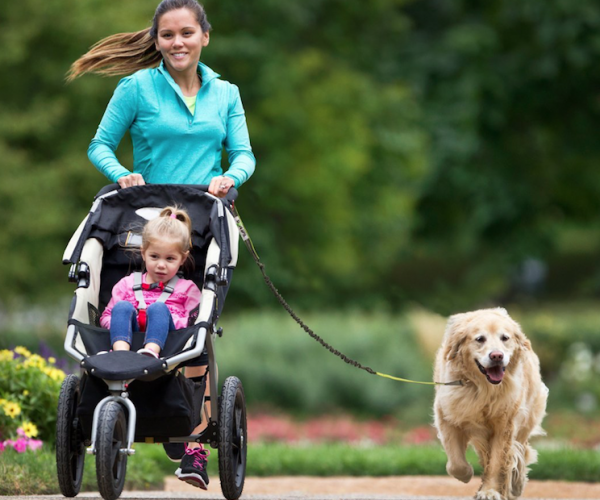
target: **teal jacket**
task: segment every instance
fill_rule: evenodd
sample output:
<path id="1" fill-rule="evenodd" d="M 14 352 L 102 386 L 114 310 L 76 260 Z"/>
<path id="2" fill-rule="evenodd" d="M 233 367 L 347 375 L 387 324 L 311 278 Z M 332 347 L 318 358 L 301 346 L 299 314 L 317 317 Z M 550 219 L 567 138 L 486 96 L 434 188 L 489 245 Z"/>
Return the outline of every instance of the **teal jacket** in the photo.
<path id="1" fill-rule="evenodd" d="M 112 183 L 131 172 L 119 163 L 115 152 L 125 133 L 129 130 L 133 145 L 133 172 L 141 174 L 147 183 L 192 184 L 208 184 L 214 176 L 223 175 L 221 160 L 223 147 L 228 155 L 229 167 L 225 175 L 233 179 L 237 188 L 252 175 L 255 167 L 255 159 L 251 149 L 244 111 L 237 86 L 219 79 L 219 75 L 203 64 L 198 63 L 202 78 L 202 85 L 197 97 L 195 112 L 193 116 L 185 103 L 180 89 L 162 63 L 158 68 L 140 70 L 120 81 L 107 107 L 95 136 L 88 149 L 88 158 Z"/>

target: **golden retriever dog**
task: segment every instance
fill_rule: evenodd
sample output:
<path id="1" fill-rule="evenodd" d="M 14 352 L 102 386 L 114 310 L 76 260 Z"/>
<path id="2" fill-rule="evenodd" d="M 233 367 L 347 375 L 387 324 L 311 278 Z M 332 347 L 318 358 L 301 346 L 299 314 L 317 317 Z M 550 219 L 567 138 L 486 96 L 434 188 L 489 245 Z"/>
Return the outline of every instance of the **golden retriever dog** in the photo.
<path id="1" fill-rule="evenodd" d="M 434 379 L 439 382 L 461 381 L 462 385 L 449 386 L 437 385 L 434 403 L 435 426 L 448 458 L 446 469 L 448 474 L 467 484 L 473 476 L 473 469 L 466 459 L 466 449 L 470 442 L 476 451 L 483 469 L 482 483 L 475 497 L 478 500 L 511 500 L 520 497 L 527 479 L 528 465 L 536 462 L 537 453 L 528 443 L 531 436 L 544 434 L 541 423 L 545 413 L 548 390 L 541 379 L 539 360 L 517 322 L 510 317 L 504 308 L 486 309 L 454 315 L 449 318 L 440 349 L 436 355 Z"/>

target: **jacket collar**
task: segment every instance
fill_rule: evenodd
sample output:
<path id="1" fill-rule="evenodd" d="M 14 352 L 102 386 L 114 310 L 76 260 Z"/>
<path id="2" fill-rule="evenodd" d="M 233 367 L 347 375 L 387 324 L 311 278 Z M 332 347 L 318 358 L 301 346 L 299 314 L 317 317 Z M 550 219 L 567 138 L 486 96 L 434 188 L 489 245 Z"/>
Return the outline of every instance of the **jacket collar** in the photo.
<path id="1" fill-rule="evenodd" d="M 200 62 L 198 64 L 198 72 L 202 78 L 202 89 L 207 85 L 213 80 L 221 76 L 220 75 L 204 64 Z M 164 77 L 177 94 L 183 99 L 183 95 L 179 86 L 173 79 L 165 66 L 164 60 L 162 60 L 158 68 L 158 70 Z"/>

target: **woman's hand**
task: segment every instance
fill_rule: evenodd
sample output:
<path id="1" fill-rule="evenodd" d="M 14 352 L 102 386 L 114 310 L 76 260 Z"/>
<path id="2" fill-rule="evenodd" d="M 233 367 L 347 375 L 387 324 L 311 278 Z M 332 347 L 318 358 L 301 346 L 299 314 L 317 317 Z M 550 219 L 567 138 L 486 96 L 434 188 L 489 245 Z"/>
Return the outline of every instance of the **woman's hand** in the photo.
<path id="1" fill-rule="evenodd" d="M 141 186 L 146 184 L 141 174 L 130 174 L 125 176 L 121 177 L 117 180 L 118 183 L 121 188 L 125 188 L 135 186 Z"/>
<path id="2" fill-rule="evenodd" d="M 230 188 L 235 185 L 235 181 L 229 177 L 223 176 L 219 176 L 212 179 L 209 185 L 208 192 L 213 195 L 219 197 L 225 197 Z"/>

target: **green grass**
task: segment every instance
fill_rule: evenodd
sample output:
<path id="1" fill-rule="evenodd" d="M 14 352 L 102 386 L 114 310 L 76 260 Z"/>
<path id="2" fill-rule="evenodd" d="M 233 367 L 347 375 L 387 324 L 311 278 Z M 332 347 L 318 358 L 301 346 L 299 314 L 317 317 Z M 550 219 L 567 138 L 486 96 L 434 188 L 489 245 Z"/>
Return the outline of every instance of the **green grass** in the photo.
<path id="1" fill-rule="evenodd" d="M 446 455 L 439 445 L 416 446 L 368 446 L 362 447 L 343 444 L 325 444 L 309 446 L 293 446 L 282 444 L 257 444 L 249 447 L 248 466 L 248 475 L 261 476 L 284 475 L 334 476 L 339 475 L 363 476 L 422 475 L 445 475 Z M 557 480 L 595 482 L 600 481 L 600 453 L 592 450 L 558 449 L 556 450 L 539 450 L 538 463 L 531 466 L 529 478 L 541 480 Z M 482 474 L 474 451 L 469 450 L 467 456 L 470 463 L 474 466 L 475 474 Z"/>
<path id="2" fill-rule="evenodd" d="M 295 446 L 278 443 L 251 444 L 248 451 L 247 476 L 301 475 L 318 476 L 341 476 L 446 475 L 445 468 L 446 458 L 442 448 L 436 445 L 420 446 L 353 446 L 345 444 L 327 444 Z M 58 490 L 54 452 L 45 446 L 40 452 L 19 454 L 10 450 L 0 454 L 0 495 L 57 494 Z M 600 453 L 593 450 L 558 449 L 554 450 L 540 450 L 538 463 L 531 467 L 530 478 L 541 480 L 560 480 L 594 482 L 600 481 Z M 160 445 L 149 445 L 137 444 L 136 454 L 128 459 L 126 488 L 132 490 L 161 489 L 164 477 L 172 474 L 178 466 L 167 459 Z M 96 491 L 95 458 L 87 455 L 82 491 Z M 218 477 L 218 455 L 213 449 L 208 470 L 211 477 Z M 474 465 L 476 474 L 481 474 L 474 452 L 468 452 L 469 461 Z"/>

